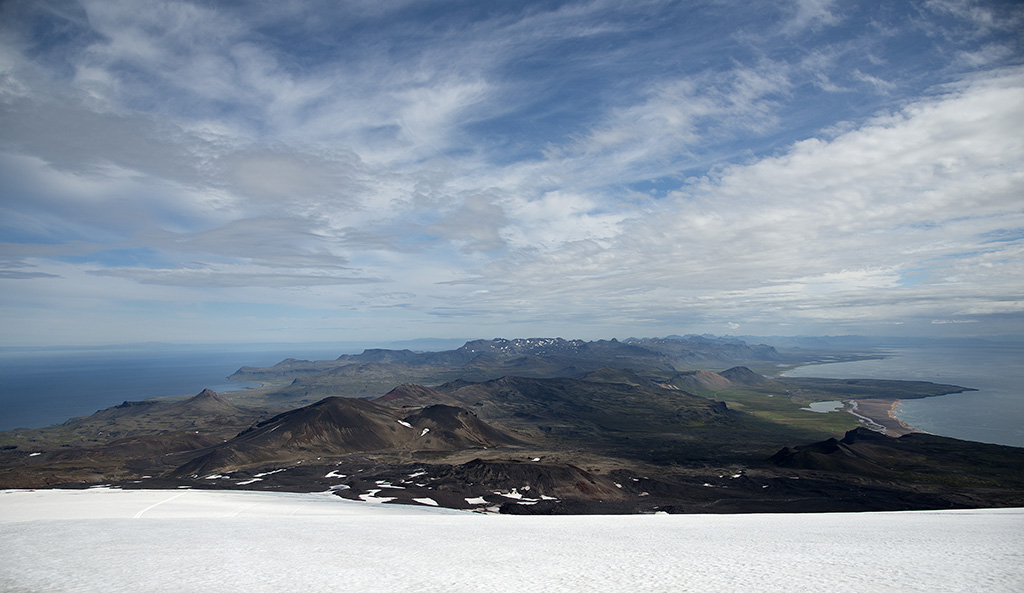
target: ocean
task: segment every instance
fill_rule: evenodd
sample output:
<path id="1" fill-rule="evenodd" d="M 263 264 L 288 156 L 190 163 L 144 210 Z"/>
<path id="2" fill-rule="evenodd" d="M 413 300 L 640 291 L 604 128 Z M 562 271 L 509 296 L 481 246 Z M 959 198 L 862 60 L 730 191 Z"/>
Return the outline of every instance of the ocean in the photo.
<path id="1" fill-rule="evenodd" d="M 216 349 L 210 348 L 154 347 L 106 348 L 92 349 L 0 350 L 0 430 L 38 427 L 61 423 L 73 417 L 88 415 L 127 400 L 142 400 L 150 397 L 195 394 L 206 388 L 219 392 L 240 390 L 255 385 L 226 379 L 241 366 L 269 366 L 289 357 L 313 360 L 333 359 L 342 354 L 362 351 L 329 349 L 323 346 L 287 349 L 279 344 L 276 350 L 247 350 L 243 347 Z"/>
<path id="2" fill-rule="evenodd" d="M 903 347 L 879 350 L 886 358 L 848 362 L 808 365 L 789 370 L 783 375 L 797 377 L 855 378 L 919 380 L 974 388 L 978 391 L 914 400 L 900 400 L 895 412 L 899 419 L 919 430 L 937 435 L 981 442 L 1024 447 L 1024 346 L 992 346 L 968 347 Z"/>
<path id="3" fill-rule="evenodd" d="M 276 349 L 142 347 L 66 350 L 0 351 L 0 430 L 47 426 L 131 400 L 160 396 L 194 394 L 207 387 L 218 392 L 245 389 L 252 384 L 230 381 L 226 378 L 241 366 L 268 366 L 290 357 L 313 360 L 333 359 L 342 354 L 360 352 L 362 348 L 317 346 L 295 347 L 277 345 Z M 878 351 L 887 358 L 850 362 L 807 365 L 787 371 L 785 375 L 843 378 L 873 378 L 921 380 L 971 387 L 979 391 L 901 402 L 897 408 L 897 417 L 918 429 L 938 435 L 982 442 L 1024 447 L 1024 347 L 993 346 L 968 348 L 934 347 L 915 348 L 903 347 Z"/>

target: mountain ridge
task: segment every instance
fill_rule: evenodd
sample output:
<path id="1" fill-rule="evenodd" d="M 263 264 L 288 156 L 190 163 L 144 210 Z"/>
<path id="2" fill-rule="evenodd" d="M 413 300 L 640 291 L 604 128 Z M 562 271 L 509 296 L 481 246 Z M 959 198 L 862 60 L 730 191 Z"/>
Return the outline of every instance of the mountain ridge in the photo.
<path id="1" fill-rule="evenodd" d="M 374 349 L 328 361 L 285 360 L 269 370 L 283 385 L 222 395 L 206 390 L 189 397 L 126 402 L 48 429 L 0 437 L 0 484 L 6 487 L 77 486 L 102 483 L 127 488 L 229 488 L 333 492 L 354 500 L 400 504 L 436 504 L 453 508 L 512 513 L 761 512 L 888 510 L 1024 504 L 1024 485 L 1009 473 L 1024 463 L 1024 452 L 916 434 L 898 439 L 850 428 L 861 422 L 852 414 L 808 411 L 808 403 L 838 400 L 846 410 L 859 400 L 887 410 L 884 402 L 899 397 L 929 397 L 966 388 L 918 381 L 765 377 L 780 366 L 774 359 L 744 363 L 735 357 L 775 358 L 776 353 L 732 339 L 672 336 L 654 339 L 582 341 L 557 338 L 470 340 L 457 349 L 438 353 Z M 707 368 L 692 368 L 691 361 L 705 357 L 722 359 Z"/>
<path id="2" fill-rule="evenodd" d="M 517 440 L 486 424 L 469 411 L 452 406 L 432 405 L 408 415 L 367 400 L 337 397 L 329 397 L 313 404 L 285 412 L 256 424 L 179 467 L 172 475 L 200 477 L 206 474 L 235 471 L 257 463 L 276 463 L 292 461 L 313 455 L 322 456 L 340 456 L 361 452 L 389 450 L 453 450 L 518 444 Z"/>
<path id="3" fill-rule="evenodd" d="M 324 373 L 333 373 L 338 380 L 367 380 L 367 372 L 392 382 L 387 388 L 403 382 L 444 382 L 458 374 L 474 373 L 471 378 L 477 380 L 496 378 L 508 374 L 527 376 L 565 376 L 605 368 L 642 368 L 673 372 L 685 370 L 696 363 L 760 361 L 776 361 L 782 358 L 774 348 L 764 345 L 750 346 L 742 342 L 678 337 L 588 341 L 553 338 L 480 339 L 469 341 L 457 349 L 438 352 L 415 352 L 410 350 L 366 349 L 361 354 L 343 355 L 328 361 L 311 361 L 287 359 L 269 367 L 243 366 L 229 377 L 234 380 L 261 381 L 279 384 L 296 381 L 314 384 L 318 375 L 322 383 L 328 379 Z"/>

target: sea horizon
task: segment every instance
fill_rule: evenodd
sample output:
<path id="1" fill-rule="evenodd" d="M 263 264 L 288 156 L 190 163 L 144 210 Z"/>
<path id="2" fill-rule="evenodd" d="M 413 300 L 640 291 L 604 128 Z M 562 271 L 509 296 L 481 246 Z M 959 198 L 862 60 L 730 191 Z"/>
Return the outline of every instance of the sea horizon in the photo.
<path id="1" fill-rule="evenodd" d="M 354 352 L 330 348 L 316 348 L 281 350 L 221 350 L 203 346 L 192 348 L 161 345 L 153 349 L 120 347 L 82 348 L 58 348 L 43 350 L 0 350 L 0 403 L 4 411 L 0 418 L 0 431 L 43 427 L 62 423 L 72 418 L 85 416 L 126 401 L 137 401 L 157 397 L 196 394 L 207 388 L 217 392 L 239 391 L 258 384 L 229 380 L 229 376 L 243 366 L 269 366 L 288 358 L 323 360 Z"/>
<path id="2" fill-rule="evenodd" d="M 128 401 L 199 393 L 204 389 L 225 392 L 244 390 L 257 384 L 231 380 L 227 377 L 243 366 L 269 366 L 288 358 L 330 360 L 344 354 L 356 354 L 373 345 L 350 343 L 318 343 L 314 344 L 132 345 L 92 347 L 0 348 L 0 404 L 5 412 L 0 416 L 0 431 L 51 426 Z M 784 371 L 785 376 L 919 380 L 963 386 L 977 391 L 916 400 L 901 400 L 896 407 L 896 417 L 916 429 L 937 435 L 1024 448 L 1024 429 L 1020 428 L 1024 417 L 1024 371 L 1018 361 L 1024 360 L 1024 346 L 1005 343 L 945 345 L 923 346 L 891 345 L 873 349 L 880 358 L 847 362 L 809 362 Z M 380 347 L 400 347 L 418 344 L 450 345 L 456 340 L 394 342 Z"/>

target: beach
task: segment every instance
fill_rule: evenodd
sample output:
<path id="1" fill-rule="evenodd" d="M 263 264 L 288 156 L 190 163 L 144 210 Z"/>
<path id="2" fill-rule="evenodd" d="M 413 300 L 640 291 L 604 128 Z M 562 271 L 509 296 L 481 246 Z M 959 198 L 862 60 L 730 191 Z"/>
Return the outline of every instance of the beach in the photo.
<path id="1" fill-rule="evenodd" d="M 888 436 L 898 437 L 914 432 L 921 432 L 914 427 L 900 420 L 895 414 L 900 400 L 895 398 L 885 398 L 883 399 L 867 399 L 853 400 L 851 408 L 847 411 L 865 420 L 868 427 L 884 432 Z"/>
<path id="2" fill-rule="evenodd" d="M 924 381 L 961 386 L 973 390 L 940 396 L 912 399 L 880 398 L 874 401 L 860 400 L 859 413 L 887 428 L 890 434 L 896 435 L 914 431 L 971 441 L 1019 447 L 1024 447 L 1024 394 L 1021 387 L 1024 383 L 1024 348 L 1017 344 L 976 344 L 969 346 L 944 346 L 891 348 L 880 352 L 885 357 L 862 360 L 800 366 L 784 371 L 783 377 L 817 377 L 839 379 L 878 379 Z"/>

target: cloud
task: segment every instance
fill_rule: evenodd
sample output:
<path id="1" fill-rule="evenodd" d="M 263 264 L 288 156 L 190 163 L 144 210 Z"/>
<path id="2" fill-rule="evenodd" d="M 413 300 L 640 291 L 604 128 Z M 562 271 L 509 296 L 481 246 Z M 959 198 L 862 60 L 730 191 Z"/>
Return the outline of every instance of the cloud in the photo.
<path id="1" fill-rule="evenodd" d="M 496 251 L 506 246 L 500 231 L 509 221 L 497 198 L 484 194 L 473 194 L 465 197 L 461 204 L 445 213 L 442 219 L 426 226 L 425 230 L 453 242 L 468 251 Z"/>
<path id="2" fill-rule="evenodd" d="M 575 185 L 592 186 L 624 181 L 629 182 L 672 174 L 688 161 L 698 161 L 736 138 L 767 133 L 777 124 L 773 111 L 774 102 L 791 87 L 784 66 L 764 62 L 753 68 L 738 67 L 724 72 L 710 73 L 687 79 L 659 83 L 647 91 L 639 102 L 612 110 L 607 118 L 566 146 L 550 147 L 546 155 L 553 171 L 569 170 L 561 175 Z"/>
<path id="3" fill-rule="evenodd" d="M 809 28 L 816 29 L 837 24 L 841 19 L 834 13 L 837 7 L 835 0 L 794 0 L 793 5 L 793 14 L 791 18 L 782 28 L 783 32 L 789 35 L 795 34 Z"/>
<path id="4" fill-rule="evenodd" d="M 17 280 L 47 278 L 60 278 L 60 276 L 53 274 L 38 272 L 27 272 L 15 270 L 0 270 L 0 278 L 7 279 L 15 279 Z"/>
<path id="5" fill-rule="evenodd" d="M 971 38 L 981 38 L 995 31 L 1019 31 L 1024 19 L 1024 9 L 1013 3 L 998 3 L 973 0 L 958 1 L 954 0 L 927 0 L 924 4 L 925 8 L 940 15 L 954 17 L 952 25 L 942 30 L 941 34 L 949 36 L 963 36 Z"/>
<path id="6" fill-rule="evenodd" d="M 69 311 L 85 326 L 88 311 L 132 310 L 153 301 L 190 310 L 197 303 L 249 303 L 339 317 L 369 333 L 391 314 L 408 337 L 438 328 L 463 336 L 471 328 L 563 329 L 559 333 L 700 324 L 709 330 L 734 324 L 847 324 L 1014 315 L 1022 275 L 1020 190 L 1023 75 L 1013 26 L 1021 11 L 997 4 L 930 2 L 922 10 L 816 1 L 747 4 L 598 1 L 518 5 L 412 5 L 408 3 L 284 3 L 253 6 L 183 2 L 87 2 L 60 5 L 17 1 L 0 5 L 0 221 L 8 318 L 42 306 Z M 71 304 L 59 294 L 90 296 Z"/>
<path id="7" fill-rule="evenodd" d="M 237 151 L 225 155 L 216 164 L 223 173 L 223 180 L 233 191 L 256 202 L 267 202 L 270 207 L 283 207 L 289 204 L 301 204 L 309 207 L 329 202 L 336 207 L 352 207 L 358 205 L 363 191 L 358 180 L 364 169 L 355 155 L 341 154 L 326 156 L 307 154 L 291 151 L 282 154 L 269 151 Z"/>
<path id="8" fill-rule="evenodd" d="M 91 275 L 123 278 L 144 284 L 171 286 L 214 288 L 221 287 L 272 287 L 283 288 L 378 283 L 381 279 L 313 274 L 289 273 L 269 273 L 263 270 L 251 271 L 239 271 L 222 266 L 214 269 L 206 267 L 200 268 L 153 269 L 147 268 L 109 268 L 88 271 Z"/>
<path id="9" fill-rule="evenodd" d="M 975 306 L 1001 297 L 1010 287 L 991 278 L 1003 272 L 1008 280 L 1020 277 L 1014 254 L 1021 246 L 1018 238 L 998 245 L 987 242 L 987 234 L 1024 223 L 1019 193 L 1024 145 L 1013 131 L 1024 125 L 1024 103 L 1024 71 L 1010 70 L 949 88 L 937 98 L 910 104 L 899 112 L 879 116 L 860 127 L 831 139 L 810 139 L 796 143 L 783 154 L 744 165 L 727 166 L 715 175 L 694 179 L 644 215 L 622 221 L 613 237 L 601 244 L 576 242 L 556 245 L 513 267 L 496 266 L 483 283 L 491 285 L 493 307 L 525 287 L 535 298 L 531 308 L 644 309 L 665 314 L 715 308 L 762 316 L 767 307 L 798 318 L 828 315 L 887 315 L 899 308 L 923 311 Z M 923 284 L 907 283 L 914 275 L 927 277 Z"/>

